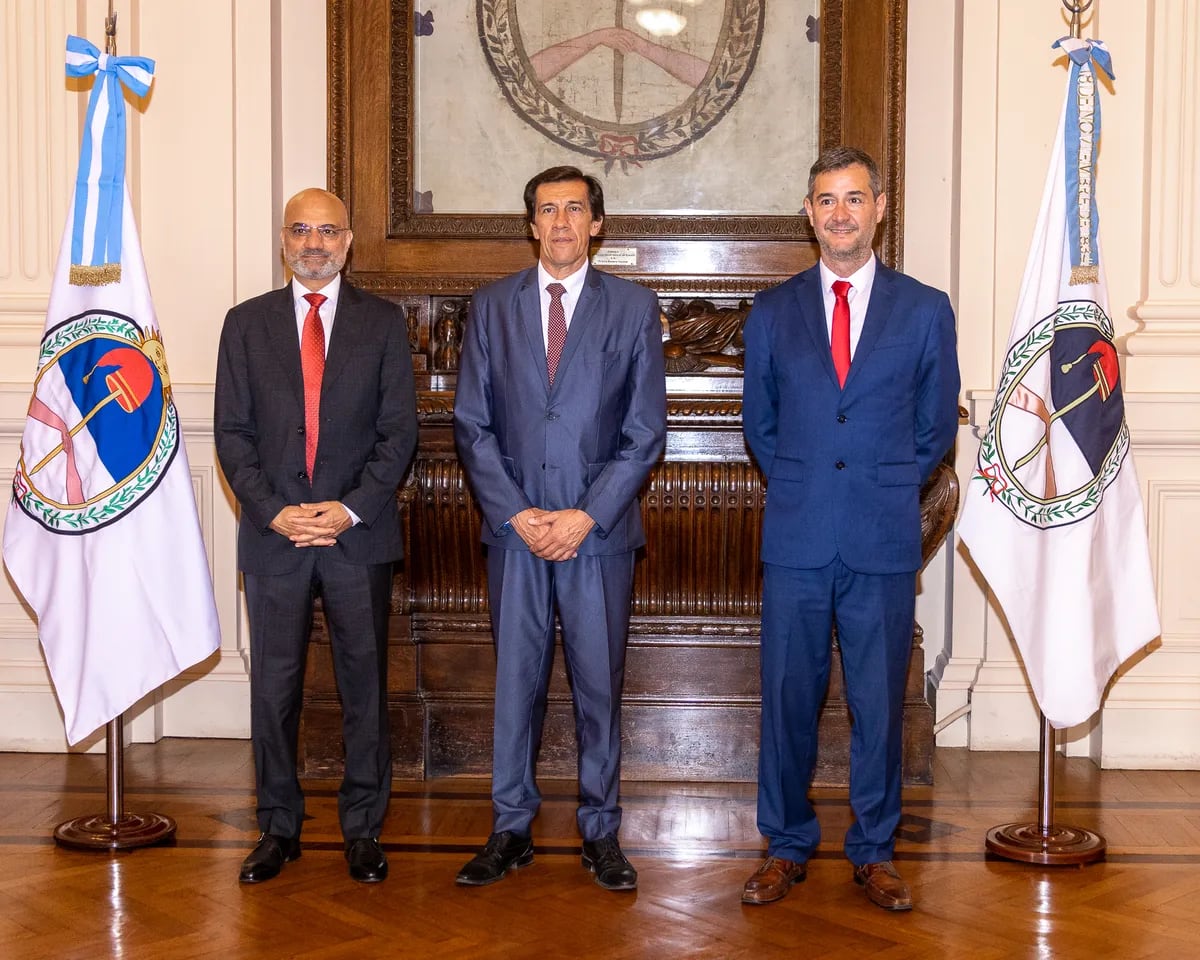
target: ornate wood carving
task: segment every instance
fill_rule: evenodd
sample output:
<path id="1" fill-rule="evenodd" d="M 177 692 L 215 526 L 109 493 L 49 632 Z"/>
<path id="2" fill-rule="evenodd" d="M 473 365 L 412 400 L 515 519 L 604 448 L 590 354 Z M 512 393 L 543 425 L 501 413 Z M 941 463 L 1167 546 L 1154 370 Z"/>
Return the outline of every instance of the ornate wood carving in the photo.
<path id="1" fill-rule="evenodd" d="M 482 283 L 534 262 L 519 197 L 511 197 L 513 214 L 441 214 L 428 212 L 414 190 L 414 115 L 413 0 L 328 0 L 329 52 L 330 187 L 347 201 L 356 233 L 352 274 L 365 287 L 397 294 L 469 294 Z M 820 144 L 824 147 L 844 142 L 868 148 L 881 161 L 890 211 L 877 238 L 884 261 L 895 266 L 901 262 L 905 28 L 906 0 L 823 0 L 820 19 Z M 611 215 L 605 220 L 605 239 L 632 242 L 638 253 L 637 263 L 624 274 L 666 294 L 695 295 L 750 294 L 815 262 L 811 225 L 798 209 L 794 215 Z M 814 158 L 790 158 L 780 165 L 779 177 L 793 177 Z"/>
<path id="2" fill-rule="evenodd" d="M 761 588 L 760 551 L 764 485 L 741 440 L 739 362 L 746 300 L 661 300 L 668 355 L 675 347 L 688 368 L 670 376 L 668 451 L 648 480 L 640 503 L 649 542 L 636 568 L 625 691 L 623 768 L 626 778 L 753 779 L 759 696 L 758 641 Z M 419 369 L 418 409 L 421 426 L 419 453 L 410 477 L 398 493 L 406 518 L 406 563 L 396 576 L 389 699 L 398 776 L 480 775 L 489 774 L 494 660 L 488 615 L 484 553 L 478 539 L 480 520 L 452 443 L 453 375 L 469 301 L 463 298 L 397 296 L 407 318 Z M 302 752 L 309 775 L 332 776 L 338 773 L 340 714 L 323 632 L 318 620 L 310 663 Z M 916 626 L 905 707 L 905 777 L 909 783 L 929 782 L 932 771 L 932 710 L 925 700 L 920 627 Z M 540 770 L 546 776 L 574 776 L 575 753 L 570 695 L 560 655 L 553 675 Z M 834 784 L 846 781 L 850 727 L 837 656 L 822 717 L 818 782 Z M 943 464 L 923 492 L 922 526 L 926 560 L 944 538 L 957 508 L 958 486 L 953 469 Z"/>
<path id="3" fill-rule="evenodd" d="M 760 534 L 764 496 L 762 478 L 747 456 L 740 430 L 742 328 L 752 294 L 816 262 L 811 230 L 805 217 L 671 216 L 608 216 L 604 235 L 636 250 L 638 264 L 622 274 L 659 293 L 669 374 L 667 451 L 647 482 L 641 504 L 649 541 L 636 570 L 623 711 L 623 774 L 627 779 L 755 779 L 759 704 Z M 421 432 L 416 463 L 399 493 L 405 518 L 406 560 L 395 576 L 388 687 L 397 776 L 489 775 L 494 667 L 479 516 L 456 458 L 452 428 L 455 381 L 470 295 L 483 283 L 535 262 L 516 196 L 510 216 L 431 214 L 413 193 L 412 0 L 328 0 L 330 187 L 347 201 L 355 229 L 351 281 L 396 302 L 404 313 L 416 371 Z M 901 263 L 905 0 L 823 0 L 820 22 L 820 145 L 855 144 L 877 155 L 883 170 L 890 212 L 876 239 L 885 263 Z M 336 776 L 340 771 L 340 712 L 323 625 L 318 615 L 309 660 L 301 742 L 302 764 L 307 775 Z M 916 628 L 905 710 L 905 777 L 910 782 L 928 782 L 932 768 L 932 712 L 924 697 L 920 628 Z M 575 776 L 575 750 L 570 694 L 559 656 L 554 670 L 539 770 L 545 776 Z M 836 658 L 820 730 L 817 782 L 845 783 L 849 722 Z M 925 534 L 931 544 L 943 537 L 957 498 L 951 470 L 931 494 Z M 806 169 L 811 158 L 799 158 L 780 169 L 781 178 Z"/>
<path id="4" fill-rule="evenodd" d="M 675 301 L 665 308 L 663 314 L 668 333 L 664 346 L 667 374 L 676 374 L 723 368 L 742 369 L 744 349 L 742 329 L 751 304 L 743 299 L 736 307 L 720 307 L 707 300 Z"/>

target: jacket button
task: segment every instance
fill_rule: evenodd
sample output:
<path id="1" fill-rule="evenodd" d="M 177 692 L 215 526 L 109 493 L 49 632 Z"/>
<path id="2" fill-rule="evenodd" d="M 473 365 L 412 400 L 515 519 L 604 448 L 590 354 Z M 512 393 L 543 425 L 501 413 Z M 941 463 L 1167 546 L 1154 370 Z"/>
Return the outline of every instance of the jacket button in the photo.
<path id="1" fill-rule="evenodd" d="M 296 428 L 297 435 L 303 435 L 305 432 L 305 427 L 302 425 Z"/>
<path id="2" fill-rule="evenodd" d="M 556 421 L 561 417 L 556 413 L 551 412 L 546 414 L 546 420 L 551 421 Z"/>
<path id="3" fill-rule="evenodd" d="M 835 464 L 836 469 L 841 470 L 845 468 L 846 464 L 842 460 L 838 460 Z"/>
<path id="4" fill-rule="evenodd" d="M 839 424 L 843 424 L 847 422 L 847 417 L 843 414 L 839 414 L 837 417 L 837 421 Z"/>
<path id="5" fill-rule="evenodd" d="M 307 474 L 304 470 L 297 473 L 297 479 L 304 480 L 308 479 Z"/>

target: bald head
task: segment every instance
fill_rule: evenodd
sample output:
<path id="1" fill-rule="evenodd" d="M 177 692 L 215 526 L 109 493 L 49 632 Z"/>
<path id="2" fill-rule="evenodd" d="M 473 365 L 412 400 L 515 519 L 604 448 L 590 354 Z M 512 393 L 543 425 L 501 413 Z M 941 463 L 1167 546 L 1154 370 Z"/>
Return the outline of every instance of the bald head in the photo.
<path id="1" fill-rule="evenodd" d="M 300 191 L 287 202 L 284 213 L 284 223 L 289 225 L 295 222 L 313 222 L 301 216 L 301 212 L 312 212 L 321 211 L 326 215 L 326 219 L 319 220 L 320 224 L 327 221 L 337 227 L 348 227 L 348 216 L 345 206 L 339 197 L 329 191 L 311 186 Z"/>
<path id="2" fill-rule="evenodd" d="M 302 190 L 290 199 L 285 206 L 281 240 L 285 260 L 301 284 L 311 290 L 319 290 L 329 282 L 344 266 L 353 234 L 348 227 L 348 215 L 344 204 L 337 196 L 325 190 L 313 187 Z M 322 237 L 322 231 L 330 235 Z"/>

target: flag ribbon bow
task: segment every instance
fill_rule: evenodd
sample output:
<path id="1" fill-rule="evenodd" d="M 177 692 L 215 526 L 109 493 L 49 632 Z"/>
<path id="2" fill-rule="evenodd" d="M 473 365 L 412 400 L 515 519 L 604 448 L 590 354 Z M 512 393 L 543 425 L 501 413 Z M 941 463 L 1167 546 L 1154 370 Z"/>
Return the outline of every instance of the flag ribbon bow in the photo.
<path id="1" fill-rule="evenodd" d="M 138 56 L 109 56 L 86 39 L 71 35 L 66 40 L 66 76 L 82 78 L 100 74 L 100 82 L 93 83 L 81 145 L 72 223 L 70 283 L 77 285 L 101 285 L 120 281 L 126 149 L 126 116 L 122 86 L 138 97 L 146 96 L 152 82 L 155 64 L 152 59 Z"/>
<path id="2" fill-rule="evenodd" d="M 1099 216 L 1094 201 L 1093 188 L 1095 164 L 1101 129 L 1101 112 L 1092 62 L 1110 79 L 1114 79 L 1111 57 L 1105 44 L 1099 40 L 1062 37 L 1051 46 L 1064 50 L 1070 61 L 1069 94 L 1065 132 L 1068 244 L 1071 258 L 1070 285 L 1099 282 L 1098 254 L 1096 243 Z"/>

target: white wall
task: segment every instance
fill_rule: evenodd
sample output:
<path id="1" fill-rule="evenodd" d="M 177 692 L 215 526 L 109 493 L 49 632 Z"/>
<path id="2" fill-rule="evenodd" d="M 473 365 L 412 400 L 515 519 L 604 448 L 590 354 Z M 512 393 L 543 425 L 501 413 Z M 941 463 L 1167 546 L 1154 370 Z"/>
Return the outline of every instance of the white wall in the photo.
<path id="1" fill-rule="evenodd" d="M 285 199 L 303 186 L 326 184 L 325 3 L 321 0 L 240 0 L 216 5 L 118 1 L 118 53 L 142 54 L 158 61 L 154 85 L 143 115 L 131 111 L 129 180 L 157 311 L 163 330 L 217 597 L 223 640 L 219 653 L 131 711 L 126 730 L 135 741 L 167 735 L 245 737 L 249 733 L 247 642 L 237 585 L 234 506 L 215 464 L 211 425 L 213 372 L 221 322 L 229 305 L 283 282 L 276 235 Z M 8 483 L 15 463 L 51 278 L 77 158 L 78 132 L 88 96 L 63 80 L 63 47 L 67 32 L 83 35 L 102 47 L 107 0 L 0 0 L 0 44 L 7 97 L 0 100 L 5 137 L 0 157 L 0 380 L 0 482 Z M 0 582 L 0 749 L 66 749 L 62 721 L 37 641 L 36 625 L 7 578 Z M 103 749 L 102 730 L 79 748 Z"/>
<path id="2" fill-rule="evenodd" d="M 1187 573 L 1200 563 L 1200 392 L 1200 240 L 1197 236 L 1197 72 L 1194 52 L 1200 39 L 1200 4 L 1195 0 L 1098 0 L 1082 33 L 1106 40 L 1114 58 L 1117 85 L 1103 94 L 1103 124 L 1097 195 L 1112 314 L 1125 355 L 1122 359 L 1126 408 L 1144 497 L 1163 622 L 1163 637 L 1122 670 L 1094 721 L 1063 735 L 1068 753 L 1091 755 L 1106 766 L 1200 766 L 1200 605 Z M 957 307 L 963 387 L 973 426 L 961 429 L 957 455 L 961 481 L 970 474 L 1009 332 L 1065 89 L 1066 66 L 1050 43 L 1068 31 L 1061 6 L 1041 0 L 1007 0 L 1000 4 L 953 0 L 926 0 L 909 6 L 909 76 L 905 261 L 909 271 L 947 284 Z M 951 560 L 950 608 L 943 649 L 929 651 L 939 719 L 969 704 L 970 714 L 943 729 L 938 743 L 985 749 L 1037 749 L 1039 722 L 1023 669 L 1002 617 L 959 545 Z M 947 257 L 949 263 L 917 269 L 916 251 Z"/>
<path id="3" fill-rule="evenodd" d="M 171 0 L 118 0 L 120 50 L 157 58 L 158 74 L 145 114 L 131 119 L 130 178 L 145 254 L 181 411 L 201 519 L 216 586 L 224 642 L 218 655 L 139 707 L 128 727 L 133 738 L 248 735 L 246 637 L 237 585 L 234 510 L 215 465 L 210 422 L 216 342 L 227 306 L 282 282 L 275 235 L 285 197 L 326 177 L 325 3 L 321 0 L 236 0 L 202 7 Z M 1123 671 L 1093 725 L 1071 733 L 1067 748 L 1113 766 L 1197 767 L 1200 756 L 1200 592 L 1191 587 L 1200 558 L 1200 242 L 1197 224 L 1197 63 L 1187 52 L 1200 46 L 1200 0 L 1096 0 L 1094 21 L 1083 32 L 1108 40 L 1119 79 L 1106 95 L 1098 199 L 1113 318 L 1126 341 L 1125 396 L 1148 518 L 1165 633 L 1156 649 Z M 1049 44 L 1067 31 L 1059 6 L 1049 0 L 915 0 L 909 3 L 905 270 L 950 292 L 957 311 L 964 396 L 974 425 L 986 417 L 1018 290 L 1065 85 L 1065 68 Z M 74 164 L 86 94 L 69 90 L 62 76 L 62 43 L 67 31 L 101 42 L 106 0 L 0 0 L 0 66 L 8 94 L 0 104 L 0 481 L 7 481 L 16 453 Z M 955 543 L 936 557 L 922 577 L 918 609 L 939 719 L 969 705 L 970 714 L 945 726 L 938 743 L 985 749 L 1037 749 L 1037 718 L 1017 653 L 974 570 Z M 6 580 L 0 583 L 0 749 L 65 749 L 61 723 L 30 615 Z M 968 477 L 978 443 L 974 426 L 963 426 L 958 440 L 960 477 Z"/>

